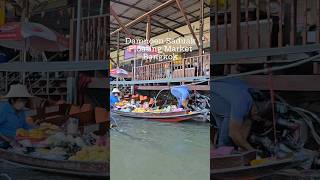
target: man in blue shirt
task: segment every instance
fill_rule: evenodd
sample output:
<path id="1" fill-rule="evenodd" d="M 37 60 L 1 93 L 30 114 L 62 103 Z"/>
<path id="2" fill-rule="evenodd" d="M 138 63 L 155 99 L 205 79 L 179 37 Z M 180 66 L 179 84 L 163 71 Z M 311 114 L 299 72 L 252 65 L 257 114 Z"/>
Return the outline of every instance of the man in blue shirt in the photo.
<path id="1" fill-rule="evenodd" d="M 176 98 L 178 102 L 178 108 L 187 108 L 189 96 L 190 94 L 189 95 L 189 90 L 187 86 L 179 86 L 171 88 L 171 94 L 176 97 Z"/>
<path id="2" fill-rule="evenodd" d="M 18 85 L 11 85 L 10 90 L 7 95 L 2 98 L 5 98 L 9 100 L 1 106 L 0 113 L 0 146 L 4 144 L 4 143 L 8 143 L 12 146 L 17 146 L 15 139 L 17 129 L 23 128 L 24 129 L 30 129 L 31 127 L 26 121 L 26 117 L 24 111 L 25 106 L 29 98 L 32 97 L 28 92 L 25 86 L 17 84 Z"/>
<path id="3" fill-rule="evenodd" d="M 211 111 L 219 130 L 218 146 L 231 146 L 235 145 L 243 149 L 248 150 L 252 150 L 253 148 L 247 140 L 250 130 L 253 121 L 264 121 L 268 119 L 272 113 L 272 106 L 270 102 L 262 98 L 257 98 L 257 92 L 239 79 L 227 79 L 215 81 L 212 82 L 212 91 Z"/>

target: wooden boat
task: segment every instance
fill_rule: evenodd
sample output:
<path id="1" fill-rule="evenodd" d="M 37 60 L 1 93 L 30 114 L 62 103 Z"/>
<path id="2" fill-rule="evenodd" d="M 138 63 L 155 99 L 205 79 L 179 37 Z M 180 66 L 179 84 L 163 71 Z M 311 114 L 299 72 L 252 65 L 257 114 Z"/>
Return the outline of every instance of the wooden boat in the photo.
<path id="1" fill-rule="evenodd" d="M 155 113 L 149 112 L 143 113 L 125 112 L 124 112 L 117 110 L 112 110 L 111 112 L 118 115 L 126 117 L 143 119 L 147 119 L 154 120 L 162 122 L 180 122 L 190 120 L 195 116 L 199 115 L 200 113 L 201 112 L 196 112 L 188 113 L 187 111 L 171 112 Z"/>
<path id="2" fill-rule="evenodd" d="M 0 149 L 0 160 L 9 163 L 14 164 L 18 166 L 44 171 L 56 173 L 59 173 L 75 175 L 93 177 L 109 177 L 109 163 L 99 162 L 88 162 L 76 161 L 58 160 L 54 160 L 39 158 L 23 154 L 19 154 L 2 149 Z"/>
<path id="3" fill-rule="evenodd" d="M 211 179 L 222 179 L 226 180 L 241 179 L 245 180 L 252 179 L 256 179 L 269 176 L 273 174 L 278 171 L 295 166 L 299 165 L 300 161 L 293 158 L 287 158 L 289 159 L 275 160 L 274 160 L 264 164 L 252 166 L 241 166 L 228 168 L 220 169 L 211 169 Z"/>

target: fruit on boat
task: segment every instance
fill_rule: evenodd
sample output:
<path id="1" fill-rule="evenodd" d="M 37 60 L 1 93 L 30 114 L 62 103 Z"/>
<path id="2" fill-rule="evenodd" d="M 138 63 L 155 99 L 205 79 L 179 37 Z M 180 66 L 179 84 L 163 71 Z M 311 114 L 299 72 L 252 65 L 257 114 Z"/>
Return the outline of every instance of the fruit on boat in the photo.
<path id="1" fill-rule="evenodd" d="M 46 137 L 45 133 L 42 129 L 36 128 L 38 129 L 33 129 L 29 131 L 28 131 L 24 129 L 18 129 L 16 132 L 16 136 L 22 138 L 40 139 L 42 139 Z"/>
<path id="2" fill-rule="evenodd" d="M 39 129 L 43 130 L 45 133 L 46 134 L 50 135 L 55 134 L 58 132 L 61 132 L 62 131 L 60 127 L 56 125 L 49 123 L 44 123 L 40 124 L 40 125 Z"/>
<path id="3" fill-rule="evenodd" d="M 142 108 L 137 108 L 135 109 L 131 112 L 138 113 L 145 113 L 146 111 L 146 109 Z"/>
<path id="4" fill-rule="evenodd" d="M 109 153 L 107 148 L 105 147 L 107 146 L 101 146 L 95 145 L 93 146 L 85 147 L 81 150 L 76 153 L 75 155 L 70 157 L 69 160 L 78 161 L 94 161 L 92 162 L 101 161 L 105 162 L 109 161 Z"/>
<path id="5" fill-rule="evenodd" d="M 16 131 L 16 135 L 19 137 L 27 137 L 28 135 L 28 131 L 24 129 L 21 128 Z"/>

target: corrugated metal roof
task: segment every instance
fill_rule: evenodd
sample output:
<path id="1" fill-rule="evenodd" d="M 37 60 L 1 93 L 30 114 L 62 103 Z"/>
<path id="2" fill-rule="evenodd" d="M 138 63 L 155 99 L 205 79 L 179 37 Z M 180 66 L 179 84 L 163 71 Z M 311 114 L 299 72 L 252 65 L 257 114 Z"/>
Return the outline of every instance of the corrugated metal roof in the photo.
<path id="1" fill-rule="evenodd" d="M 110 4 L 119 17 L 121 22 L 123 25 L 127 24 L 138 17 L 160 5 L 168 0 L 111 0 Z M 175 29 L 180 27 L 186 25 L 181 13 L 176 3 L 173 4 L 163 9 L 152 16 L 152 36 L 156 36 L 165 33 L 170 29 L 168 27 Z M 191 22 L 198 20 L 200 16 L 200 0 L 181 0 L 182 6 L 183 6 L 188 17 Z M 144 38 L 146 35 L 146 20 L 139 23 L 128 29 L 129 33 L 137 37 Z M 114 18 L 111 14 L 110 19 L 111 24 L 110 29 L 110 33 L 119 28 L 118 22 Z M 111 50 L 115 50 L 117 42 L 117 36 L 111 36 Z M 209 16 L 210 9 L 208 5 L 208 1 L 205 0 L 204 11 L 204 16 L 207 17 Z M 120 35 L 122 43 L 125 36 L 121 30 Z"/>

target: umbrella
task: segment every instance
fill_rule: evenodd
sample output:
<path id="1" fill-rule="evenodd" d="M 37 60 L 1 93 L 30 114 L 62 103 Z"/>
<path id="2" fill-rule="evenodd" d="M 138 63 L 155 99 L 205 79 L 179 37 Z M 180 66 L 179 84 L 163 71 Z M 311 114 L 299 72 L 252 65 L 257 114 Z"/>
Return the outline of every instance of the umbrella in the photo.
<path id="1" fill-rule="evenodd" d="M 47 51 L 52 52 L 59 52 L 63 51 L 68 50 L 69 43 L 68 39 L 64 37 L 56 32 L 43 25 L 37 23 L 27 22 L 12 22 L 4 25 L 0 27 L 0 46 L 4 46 L 4 47 L 22 50 L 29 50 L 41 52 Z"/>
<path id="2" fill-rule="evenodd" d="M 126 70 L 119 68 L 115 69 L 111 69 L 110 72 L 110 76 L 115 77 L 127 77 L 128 73 Z"/>

